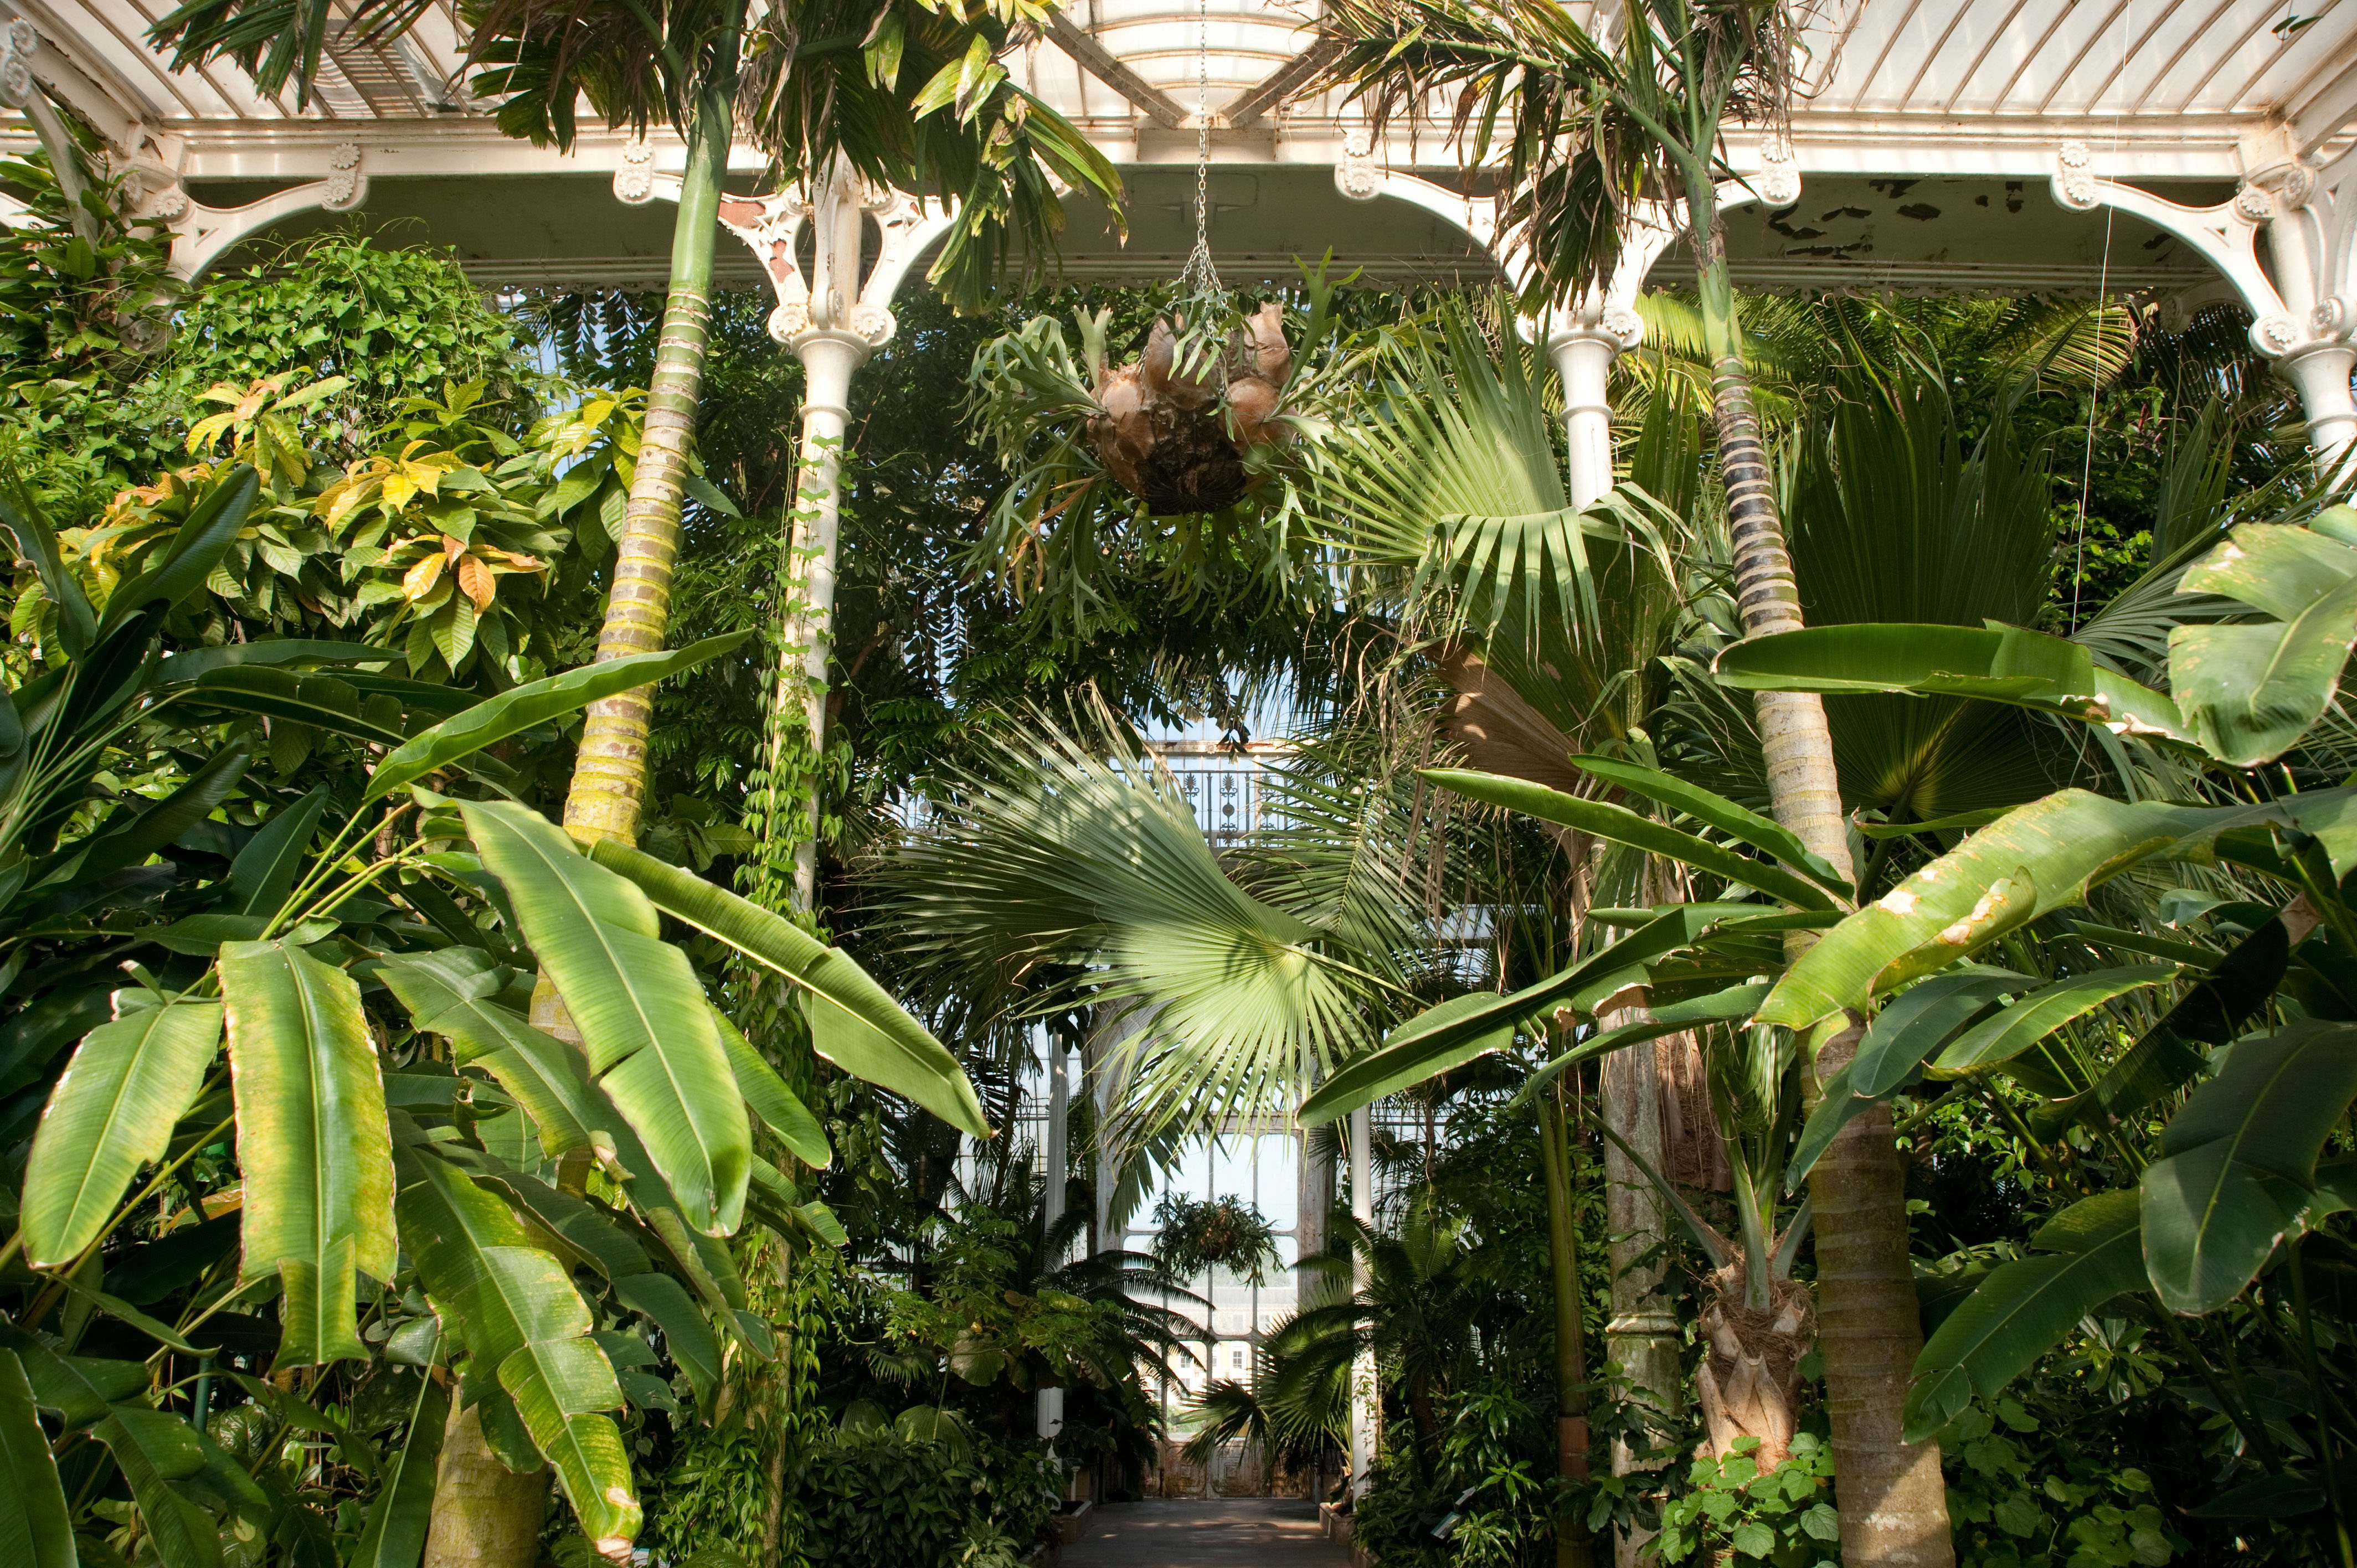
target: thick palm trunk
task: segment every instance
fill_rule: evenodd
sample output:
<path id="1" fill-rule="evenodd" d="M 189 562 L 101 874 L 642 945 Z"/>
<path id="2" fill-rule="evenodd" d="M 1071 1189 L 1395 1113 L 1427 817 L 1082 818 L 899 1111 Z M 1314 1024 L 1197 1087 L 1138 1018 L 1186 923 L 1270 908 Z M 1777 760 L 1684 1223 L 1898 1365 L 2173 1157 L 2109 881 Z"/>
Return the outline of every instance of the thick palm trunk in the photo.
<path id="1" fill-rule="evenodd" d="M 551 1476 L 545 1467 L 521 1475 L 509 1470 L 487 1444 L 476 1407 L 460 1408 L 454 1399 L 437 1463 L 435 1495 L 422 1568 L 531 1568 L 538 1557 L 540 1535 L 549 1498 Z"/>
<path id="2" fill-rule="evenodd" d="M 1589 1476 L 1589 1437 L 1576 1221 L 1572 1202 L 1569 1154 L 1558 1088 L 1556 1094 L 1541 1096 L 1536 1104 L 1544 1167 L 1555 1324 L 1555 1379 L 1556 1390 L 1559 1475 L 1584 1484 Z M 1588 1568 L 1593 1562 L 1593 1541 L 1583 1520 L 1575 1514 L 1556 1521 L 1556 1563 L 1559 1568 Z"/>
<path id="3" fill-rule="evenodd" d="M 1937 1444 L 1904 1444 L 1902 1412 L 1910 1373 L 1922 1339 L 1908 1252 L 1908 1224 L 1889 1115 L 1879 1110 L 1853 1121 L 1810 1174 L 1818 1259 L 1819 1328 L 1832 1429 L 1843 1557 L 1850 1568 L 1950 1568 L 1954 1560 Z M 1794 574 L 1753 406 L 1709 168 L 1698 166 L 1688 173 L 1687 199 L 1706 346 L 1713 363 L 1713 395 L 1722 476 L 1726 487 L 1740 620 L 1749 637 L 1800 628 L 1803 625 Z M 1810 693 L 1760 693 L 1756 699 L 1773 814 L 1816 853 L 1846 874 L 1851 865 L 1831 742 L 1821 699 Z M 1818 1054 L 1811 1095 L 1856 1050 L 1853 1032 Z"/>
<path id="4" fill-rule="evenodd" d="M 706 352 L 717 212 L 733 127 L 732 70 L 718 71 L 699 95 L 689 132 L 665 306 L 642 436 L 596 655 L 599 661 L 662 649 L 668 628 L 682 507 Z M 565 825 L 577 839 L 635 842 L 644 801 L 651 689 L 641 687 L 589 706 L 565 811 Z"/>

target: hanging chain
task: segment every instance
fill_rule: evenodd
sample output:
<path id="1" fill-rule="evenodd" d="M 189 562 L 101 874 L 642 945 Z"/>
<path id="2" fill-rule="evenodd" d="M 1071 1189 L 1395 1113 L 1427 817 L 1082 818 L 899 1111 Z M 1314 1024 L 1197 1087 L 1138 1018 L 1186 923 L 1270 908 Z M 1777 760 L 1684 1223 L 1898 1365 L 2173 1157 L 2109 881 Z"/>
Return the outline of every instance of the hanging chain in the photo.
<path id="1" fill-rule="evenodd" d="M 1196 171 L 1194 244 L 1181 274 L 1180 283 L 1184 294 L 1215 295 L 1224 293 L 1208 242 L 1208 177 L 1210 141 L 1208 71 L 1209 48 L 1208 0 L 1198 0 L 1199 27 L 1198 117 L 1198 152 Z"/>

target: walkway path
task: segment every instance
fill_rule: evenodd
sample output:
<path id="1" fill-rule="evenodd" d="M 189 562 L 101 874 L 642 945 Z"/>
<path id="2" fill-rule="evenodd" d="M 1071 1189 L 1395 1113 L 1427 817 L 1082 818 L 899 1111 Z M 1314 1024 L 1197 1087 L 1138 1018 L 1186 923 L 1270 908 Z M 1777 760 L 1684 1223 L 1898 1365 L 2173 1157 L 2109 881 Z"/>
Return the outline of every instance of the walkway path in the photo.
<path id="1" fill-rule="evenodd" d="M 1321 1536 L 1314 1505 L 1298 1499 L 1214 1498 L 1204 1500 L 1156 1500 L 1106 1505 L 1093 1511 L 1081 1538 L 1064 1550 L 1061 1568 L 1348 1568 L 1350 1552 Z"/>

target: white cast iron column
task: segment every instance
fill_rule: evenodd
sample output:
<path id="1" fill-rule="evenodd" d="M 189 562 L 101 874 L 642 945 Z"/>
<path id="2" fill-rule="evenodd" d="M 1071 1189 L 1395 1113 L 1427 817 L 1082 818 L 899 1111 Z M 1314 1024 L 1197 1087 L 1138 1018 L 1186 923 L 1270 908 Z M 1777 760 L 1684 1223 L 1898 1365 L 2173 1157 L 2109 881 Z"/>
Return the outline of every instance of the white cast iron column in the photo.
<path id="1" fill-rule="evenodd" d="M 1371 1352 L 1361 1352 L 1352 1364 L 1351 1391 L 1351 1486 L 1353 1498 L 1365 1495 L 1378 1440 L 1379 1410 L 1374 1363 Z M 1371 1112 L 1363 1107 L 1352 1112 L 1350 1120 L 1351 1204 L 1353 1218 L 1371 1229 L 1373 1219 L 1372 1167 L 1371 1155 Z M 1353 1289 L 1362 1291 L 1371 1283 L 1365 1257 L 1354 1248 Z"/>
<path id="2" fill-rule="evenodd" d="M 1065 1213 L 1068 1160 L 1066 1143 L 1070 1099 L 1065 1041 L 1050 1030 L 1049 1043 L 1049 1091 L 1047 1122 L 1042 1142 L 1045 1228 L 1051 1235 Z M 1060 1432 L 1064 1422 L 1064 1389 L 1060 1387 L 1041 1387 L 1036 1394 L 1039 1435 L 1052 1444 Z M 1067 1261 L 1061 1256 L 1051 1256 L 1048 1261 L 1052 1268 Z"/>
<path id="3" fill-rule="evenodd" d="M 802 610 L 786 634 L 792 665 L 780 669 L 780 702 L 801 701 L 813 754 L 823 750 L 840 523 L 843 449 L 851 376 L 873 351 L 890 340 L 897 327 L 888 303 L 915 255 L 951 221 L 901 192 L 869 187 L 840 159 L 812 191 L 796 189 L 762 198 L 725 197 L 718 207 L 721 222 L 754 249 L 780 299 L 768 322 L 771 337 L 791 349 L 805 368 L 805 386 L 789 576 Z M 796 854 L 793 906 L 808 910 L 814 897 L 818 801 L 813 800 Z M 881 231 L 877 261 L 862 277 L 862 238 L 870 215 Z M 803 274 L 797 242 L 805 224 L 814 231 L 811 275 Z"/>
<path id="4" fill-rule="evenodd" d="M 1642 323 L 1634 311 L 1622 305 L 1607 305 L 1592 295 L 1555 317 L 1545 344 L 1562 380 L 1565 400 L 1570 499 L 1573 508 L 1583 510 L 1609 494 L 1614 483 L 1609 377 L 1617 356 L 1641 339 Z"/>

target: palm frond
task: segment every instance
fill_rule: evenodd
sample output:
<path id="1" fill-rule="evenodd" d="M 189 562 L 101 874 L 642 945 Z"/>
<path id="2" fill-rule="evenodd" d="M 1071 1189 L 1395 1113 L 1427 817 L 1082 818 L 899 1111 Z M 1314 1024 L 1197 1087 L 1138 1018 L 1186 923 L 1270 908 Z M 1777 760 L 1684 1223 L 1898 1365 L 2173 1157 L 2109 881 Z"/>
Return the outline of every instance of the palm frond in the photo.
<path id="1" fill-rule="evenodd" d="M 1020 1005 L 1023 983 L 1038 983 L 1030 1006 L 1130 1003 L 1139 1026 L 1100 1066 L 1117 1086 L 1104 1134 L 1114 1147 L 1132 1151 L 1171 1126 L 1205 1127 L 1230 1116 L 1287 1111 L 1316 1078 L 1372 1037 L 1375 983 L 1342 936 L 1253 897 L 1227 876 L 1176 783 L 1118 726 L 1097 721 L 1083 739 L 1041 719 L 1002 739 L 995 769 L 960 779 L 927 829 L 879 869 L 885 922 L 931 990 L 968 989 Z"/>

